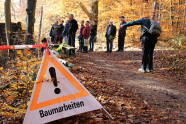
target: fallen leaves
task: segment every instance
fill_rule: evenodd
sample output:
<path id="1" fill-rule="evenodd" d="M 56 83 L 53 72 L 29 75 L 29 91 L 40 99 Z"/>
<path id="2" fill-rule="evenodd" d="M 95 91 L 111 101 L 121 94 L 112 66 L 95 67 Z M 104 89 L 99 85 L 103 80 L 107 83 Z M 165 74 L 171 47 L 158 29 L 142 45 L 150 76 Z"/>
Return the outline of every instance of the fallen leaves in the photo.
<path id="1" fill-rule="evenodd" d="M 29 55 L 32 53 L 28 50 L 26 49 L 25 49 L 24 52 Z"/>
<path id="2" fill-rule="evenodd" d="M 7 99 L 7 101 L 12 101 L 14 98 L 14 96 L 9 96 Z"/>

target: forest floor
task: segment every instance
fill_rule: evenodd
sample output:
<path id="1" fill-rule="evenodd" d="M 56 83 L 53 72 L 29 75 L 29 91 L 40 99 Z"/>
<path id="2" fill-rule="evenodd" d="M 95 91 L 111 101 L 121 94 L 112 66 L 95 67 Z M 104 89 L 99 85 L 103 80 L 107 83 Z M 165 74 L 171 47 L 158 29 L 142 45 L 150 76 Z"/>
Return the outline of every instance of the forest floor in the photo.
<path id="1" fill-rule="evenodd" d="M 124 52 L 120 52 L 104 53 L 105 47 L 99 47 L 103 51 L 98 51 L 86 53 L 76 53 L 76 61 L 71 57 L 69 61 L 73 63 L 78 68 L 70 70 L 74 75 L 114 118 L 112 121 L 102 110 L 97 110 L 54 121 L 47 124 L 121 124 L 137 124 L 150 123 L 155 124 L 159 123 L 176 124 L 186 124 L 186 54 L 186 50 L 163 50 L 157 49 L 154 53 L 154 70 L 150 73 L 142 73 L 137 71 L 141 64 L 142 54 L 139 47 L 134 47 L 131 45 L 127 44 Z M 11 75 L 19 75 L 18 77 L 25 75 L 24 70 L 28 73 L 27 69 L 23 69 L 25 65 L 22 67 L 23 63 L 13 61 L 8 68 L 4 68 L 3 72 L 8 74 L 8 70 L 12 70 L 10 73 L 12 83 L 13 83 L 11 87 L 1 91 L 0 107 L 1 107 L 0 123 L 5 124 L 11 123 L 16 124 L 21 124 L 23 121 L 30 96 L 31 96 L 32 88 L 27 93 L 25 87 L 27 84 L 14 85 L 16 79 Z M 29 73 L 36 76 L 39 68 L 39 62 L 42 59 L 36 60 L 36 65 L 29 66 L 29 68 L 35 71 Z M 21 68 L 23 72 L 23 75 L 18 73 Z M 6 74 L 4 78 L 10 78 Z M 8 81 L 4 80 L 6 86 Z M 22 66 L 18 66 L 19 63 Z M 18 71 L 14 70 L 18 68 Z"/>
<path id="2" fill-rule="evenodd" d="M 164 51 L 158 51 L 158 50 L 154 52 L 154 70 L 150 73 L 144 73 L 138 72 L 138 68 L 140 67 L 142 55 L 141 51 L 134 51 L 114 52 L 110 53 L 100 52 L 89 52 L 88 54 L 84 53 L 77 53 L 77 59 L 76 63 L 81 69 L 72 72 L 82 83 L 108 111 L 116 120 L 111 121 L 102 111 L 98 111 L 90 112 L 71 117 L 53 122 L 50 124 L 57 123 L 110 123 L 132 123 L 136 124 L 147 123 L 178 123 L 182 124 L 186 123 L 186 65 L 186 51 L 178 51 L 174 50 Z"/>

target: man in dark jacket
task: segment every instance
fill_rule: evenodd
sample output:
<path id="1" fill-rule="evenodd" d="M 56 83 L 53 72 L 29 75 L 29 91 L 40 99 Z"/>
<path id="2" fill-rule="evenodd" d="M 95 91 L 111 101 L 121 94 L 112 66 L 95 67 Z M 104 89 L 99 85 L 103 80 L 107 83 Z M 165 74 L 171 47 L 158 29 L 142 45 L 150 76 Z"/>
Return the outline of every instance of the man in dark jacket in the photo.
<path id="1" fill-rule="evenodd" d="M 116 33 L 116 26 L 113 25 L 113 21 L 111 21 L 110 20 L 109 25 L 107 28 L 105 36 L 107 40 L 107 49 L 106 53 L 112 52 L 113 45 L 113 41 L 115 37 Z M 109 46 L 110 43 L 110 48 Z"/>
<path id="2" fill-rule="evenodd" d="M 52 43 L 56 43 L 55 39 L 58 31 L 59 25 L 58 27 L 58 22 L 57 20 L 54 24 L 54 26 L 53 24 L 50 32 L 51 41 Z"/>
<path id="3" fill-rule="evenodd" d="M 93 51 L 94 49 L 94 38 L 97 34 L 97 21 L 94 21 L 93 24 L 94 24 L 91 29 L 90 38 L 90 50 L 88 51 Z"/>
<path id="4" fill-rule="evenodd" d="M 124 45 L 126 33 L 126 27 L 122 28 L 119 29 L 118 42 L 118 48 L 117 52 L 123 52 L 124 48 Z M 122 25 L 126 23 L 124 20 L 124 16 L 121 16 L 120 18 L 121 22 L 120 25 Z"/>
<path id="5" fill-rule="evenodd" d="M 146 17 L 144 18 L 143 18 L 137 21 L 133 21 L 128 23 L 121 26 L 121 28 L 135 25 L 141 25 L 141 35 L 140 39 L 142 39 L 142 50 L 143 54 L 142 65 L 140 69 L 138 70 L 141 72 L 151 72 L 153 69 L 153 54 L 155 46 L 155 45 L 157 42 L 157 37 L 154 36 L 150 34 L 147 30 L 148 29 L 150 29 L 150 19 Z"/>
<path id="6" fill-rule="evenodd" d="M 69 20 L 67 20 L 64 28 L 63 34 L 62 34 L 64 38 L 64 43 L 68 44 L 68 37 L 67 37 L 69 26 Z"/>
<path id="7" fill-rule="evenodd" d="M 75 47 L 75 38 L 76 32 L 78 28 L 78 26 L 77 22 L 74 18 L 73 14 L 70 14 L 69 17 L 70 22 L 69 23 L 68 36 L 68 45 Z M 75 53 L 75 50 L 74 50 L 71 52 Z"/>

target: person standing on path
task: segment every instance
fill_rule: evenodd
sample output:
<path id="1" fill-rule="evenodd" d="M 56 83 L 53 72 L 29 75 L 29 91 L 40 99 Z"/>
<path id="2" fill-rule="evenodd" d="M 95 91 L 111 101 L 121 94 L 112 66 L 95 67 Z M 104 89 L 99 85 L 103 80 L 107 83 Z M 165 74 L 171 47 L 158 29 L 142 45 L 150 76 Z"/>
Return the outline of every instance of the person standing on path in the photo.
<path id="1" fill-rule="evenodd" d="M 81 39 L 79 39 L 79 48 L 78 52 L 82 52 L 83 47 L 83 43 L 82 39 L 83 41 L 82 37 L 83 31 L 85 27 L 84 25 L 84 21 L 82 19 L 81 23 L 81 27 L 79 33 L 79 34 L 81 37 Z"/>
<path id="2" fill-rule="evenodd" d="M 94 50 L 94 38 L 97 34 L 97 21 L 94 21 L 93 24 L 94 24 L 91 29 L 90 38 L 90 51 L 89 49 L 90 52 Z"/>
<path id="3" fill-rule="evenodd" d="M 126 29 L 127 29 L 125 26 L 124 28 L 120 28 L 119 30 L 118 37 L 118 48 L 117 52 L 123 52 L 124 50 L 124 45 L 126 33 Z M 126 22 L 124 20 L 124 16 L 121 16 L 120 19 L 121 21 L 120 26 L 124 24 L 126 24 Z"/>
<path id="4" fill-rule="evenodd" d="M 76 32 L 78 28 L 78 26 L 77 22 L 74 18 L 74 15 L 72 14 L 70 14 L 69 17 L 70 22 L 69 23 L 68 36 L 67 34 L 68 38 L 68 45 L 75 47 L 75 40 Z M 75 50 L 72 50 L 73 55 L 75 52 Z"/>
<path id="5" fill-rule="evenodd" d="M 53 26 L 52 24 L 52 27 L 50 31 L 51 42 L 54 43 L 56 43 L 55 39 L 58 31 L 59 25 L 58 27 L 58 22 L 57 20 L 54 24 Z"/>
<path id="6" fill-rule="evenodd" d="M 90 30 L 91 30 L 89 25 L 89 21 L 86 21 L 85 26 L 86 24 L 86 26 L 83 31 L 83 52 L 81 53 L 88 53 L 88 46 L 85 46 L 85 40 L 89 41 L 88 40 L 88 39 L 90 36 Z M 87 45 L 88 45 L 88 44 L 87 43 Z"/>
<path id="7" fill-rule="evenodd" d="M 64 28 L 63 34 L 62 34 L 64 38 L 64 43 L 68 44 L 68 37 L 67 37 L 69 26 L 69 20 L 67 20 Z"/>
<path id="8" fill-rule="evenodd" d="M 107 28 L 105 36 L 107 41 L 107 49 L 106 53 L 108 53 L 112 52 L 113 45 L 113 41 L 115 37 L 116 33 L 116 26 L 113 25 L 113 21 L 111 21 L 110 20 L 109 25 Z M 109 46 L 110 43 L 110 48 Z"/>
<path id="9" fill-rule="evenodd" d="M 63 38 L 62 34 L 64 29 L 64 24 L 63 26 L 64 21 L 62 20 L 61 19 L 61 23 L 59 27 L 59 32 L 60 38 L 59 39 L 61 44 L 63 40 Z"/>
<path id="10" fill-rule="evenodd" d="M 153 69 L 153 54 L 155 46 L 155 45 L 157 42 L 157 38 L 158 37 L 154 36 L 148 32 L 146 28 L 150 29 L 150 19 L 146 17 L 143 18 L 139 20 L 130 22 L 126 24 L 119 26 L 122 28 L 135 25 L 141 25 L 141 35 L 140 39 L 142 39 L 142 54 L 143 52 L 142 56 L 143 56 L 141 68 L 137 69 L 141 72 L 151 72 Z"/>

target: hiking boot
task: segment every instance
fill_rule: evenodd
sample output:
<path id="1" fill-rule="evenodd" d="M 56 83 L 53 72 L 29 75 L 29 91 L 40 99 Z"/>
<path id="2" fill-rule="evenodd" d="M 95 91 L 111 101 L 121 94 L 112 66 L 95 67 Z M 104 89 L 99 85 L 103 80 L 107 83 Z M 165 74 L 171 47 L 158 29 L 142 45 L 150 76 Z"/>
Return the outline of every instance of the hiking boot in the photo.
<path id="1" fill-rule="evenodd" d="M 138 71 L 141 72 L 145 73 L 146 71 L 144 69 L 140 68 L 139 67 Z"/>

